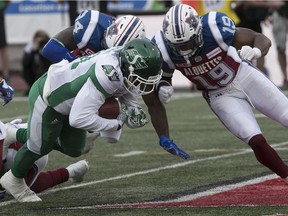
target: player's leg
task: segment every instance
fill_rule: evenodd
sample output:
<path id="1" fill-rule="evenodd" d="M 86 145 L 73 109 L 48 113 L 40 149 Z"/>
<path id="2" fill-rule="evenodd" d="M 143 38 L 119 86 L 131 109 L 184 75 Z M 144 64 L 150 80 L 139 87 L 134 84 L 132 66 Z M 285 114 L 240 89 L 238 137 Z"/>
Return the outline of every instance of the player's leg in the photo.
<path id="1" fill-rule="evenodd" d="M 54 119 L 58 117 L 56 112 L 45 104 L 42 99 L 39 93 L 39 82 L 41 82 L 40 78 L 32 87 L 30 92 L 29 99 L 30 111 L 28 125 L 28 134 L 29 138 L 27 142 L 17 153 L 14 161 L 10 171 L 6 172 L 0 180 L 1 185 L 16 198 L 19 202 L 26 202 L 41 201 L 41 199 L 32 191 L 29 188 L 25 183 L 24 178 L 36 160 L 49 153 L 53 149 L 53 145 L 56 141 L 59 135 L 62 126 L 61 121 L 57 122 L 53 121 Z M 30 127 L 34 130 L 29 130 Z"/>
<path id="2" fill-rule="evenodd" d="M 288 127 L 288 99 L 286 95 L 277 87 L 265 76 L 255 68 L 250 66 L 247 64 L 243 66 L 250 69 L 244 69 L 245 71 L 241 74 L 245 74 L 247 79 L 243 79 L 239 80 L 239 86 L 247 96 L 255 108 L 260 112 L 283 125 L 284 127 Z"/>
<path id="3" fill-rule="evenodd" d="M 41 172 L 34 182 L 31 186 L 30 188 L 37 193 L 39 193 L 47 189 L 60 184 L 66 182 L 70 179 L 74 182 L 81 182 L 83 179 L 89 168 L 88 163 L 86 160 L 81 160 L 77 162 L 72 164 L 65 168 L 61 168 L 44 172 Z"/>
<path id="4" fill-rule="evenodd" d="M 220 96 L 215 97 L 218 94 L 210 94 L 210 104 L 211 108 L 216 114 L 220 120 L 226 127 L 230 132 L 240 139 L 249 144 L 253 151 L 258 161 L 265 166 L 281 177 L 285 179 L 288 175 L 288 167 L 279 156 L 275 150 L 269 145 L 263 135 L 255 118 L 252 108 L 247 100 L 247 96 L 242 90 L 236 90 L 229 93 L 225 92 Z"/>
<path id="5" fill-rule="evenodd" d="M 45 155 L 36 161 L 30 169 L 25 179 L 26 184 L 30 187 L 30 189 L 37 193 L 41 192 L 56 185 L 58 185 L 69 180 L 70 179 L 74 182 L 81 182 L 83 179 L 89 168 L 87 160 L 82 160 L 72 164 L 65 168 L 61 168 L 44 172 L 43 171 L 47 164 L 48 160 L 48 155 Z M 23 145 L 23 144 L 17 142 L 10 145 L 8 150 L 6 159 L 3 165 L 2 172 L 4 173 L 10 170 L 17 152 Z M 0 197 L 3 198 L 5 193 L 1 194 L 0 192 Z"/>
<path id="6" fill-rule="evenodd" d="M 63 127 L 61 131 L 61 133 L 59 137 L 59 143 L 61 143 L 61 146 L 56 144 L 55 146 L 54 144 L 54 149 L 55 149 L 62 152 L 63 153 L 72 157 L 78 157 L 83 154 L 86 138 L 87 133 L 86 130 L 75 128 L 70 126 L 68 118 L 63 121 Z"/>

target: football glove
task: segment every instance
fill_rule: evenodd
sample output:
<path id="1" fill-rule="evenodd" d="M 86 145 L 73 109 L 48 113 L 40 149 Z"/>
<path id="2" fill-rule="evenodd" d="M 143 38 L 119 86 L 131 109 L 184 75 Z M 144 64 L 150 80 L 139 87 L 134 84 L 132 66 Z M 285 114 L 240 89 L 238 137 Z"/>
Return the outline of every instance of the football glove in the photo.
<path id="1" fill-rule="evenodd" d="M 174 91 L 174 88 L 171 86 L 162 86 L 159 88 L 158 95 L 159 99 L 162 103 L 166 104 L 167 103 L 171 100 L 172 95 Z"/>
<path id="2" fill-rule="evenodd" d="M 0 98 L 4 101 L 3 106 L 10 102 L 13 98 L 14 94 L 14 89 L 6 83 L 7 82 L 3 79 L 0 83 Z"/>
<path id="3" fill-rule="evenodd" d="M 128 108 L 128 116 L 127 121 L 126 123 L 128 127 L 133 128 L 137 128 L 142 127 L 148 123 L 149 121 L 146 116 L 146 114 L 144 110 L 140 107 L 131 107 L 133 108 Z"/>
<path id="4" fill-rule="evenodd" d="M 253 48 L 249 46 L 243 46 L 238 52 L 240 56 L 243 60 L 247 60 L 250 61 L 254 59 L 260 58 L 262 54 L 260 49 L 255 47 Z"/>
<path id="5" fill-rule="evenodd" d="M 188 159 L 190 158 L 190 155 L 185 152 L 178 147 L 173 141 L 174 140 L 170 140 L 168 137 L 164 136 L 160 136 L 160 145 L 163 149 L 172 154 L 180 157 L 187 160 Z"/>
<path id="6" fill-rule="evenodd" d="M 119 125 L 117 130 L 120 130 L 125 122 L 127 121 L 128 115 L 127 106 L 125 104 L 121 103 L 120 112 L 117 118 L 118 122 Z"/>
<path id="7" fill-rule="evenodd" d="M 173 86 L 171 86 L 169 82 L 165 81 L 160 81 L 158 85 L 157 86 L 158 92 L 158 96 L 160 101 L 165 104 L 169 102 L 174 92 L 174 90 Z"/>

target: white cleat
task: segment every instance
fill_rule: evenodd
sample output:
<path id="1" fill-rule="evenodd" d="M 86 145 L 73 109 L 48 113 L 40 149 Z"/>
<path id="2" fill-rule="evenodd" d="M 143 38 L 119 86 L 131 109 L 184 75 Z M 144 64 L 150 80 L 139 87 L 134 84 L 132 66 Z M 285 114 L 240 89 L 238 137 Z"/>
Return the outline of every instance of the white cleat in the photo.
<path id="1" fill-rule="evenodd" d="M 86 160 L 82 160 L 70 165 L 66 168 L 68 170 L 69 174 L 69 178 L 74 182 L 82 182 L 84 178 L 84 176 L 87 172 L 89 168 L 88 162 Z"/>
<path id="2" fill-rule="evenodd" d="M 35 202 L 42 201 L 26 184 L 24 179 L 20 178 L 16 178 L 12 173 L 10 169 L 9 171 L 4 174 L 0 180 L 0 183 L 4 189 L 14 197 L 17 201 L 22 202 Z"/>
<path id="3" fill-rule="evenodd" d="M 93 147 L 96 139 L 100 136 L 100 133 L 98 132 L 87 132 L 87 134 L 85 146 L 83 150 L 83 154 L 85 154 L 89 152 Z"/>

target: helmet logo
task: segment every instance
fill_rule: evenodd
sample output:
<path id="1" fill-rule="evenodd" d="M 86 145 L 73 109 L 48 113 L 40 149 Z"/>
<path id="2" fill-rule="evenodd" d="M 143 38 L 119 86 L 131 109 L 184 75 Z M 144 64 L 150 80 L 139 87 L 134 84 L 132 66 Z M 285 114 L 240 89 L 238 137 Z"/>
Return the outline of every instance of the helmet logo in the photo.
<path id="1" fill-rule="evenodd" d="M 117 35 L 118 33 L 118 27 L 117 29 L 118 24 L 116 22 L 115 24 L 110 26 L 108 29 L 107 35 L 110 36 Z"/>
<path id="2" fill-rule="evenodd" d="M 165 33 L 167 31 L 169 24 L 169 22 L 166 18 L 163 22 L 163 32 Z"/>
<path id="3" fill-rule="evenodd" d="M 198 16 L 193 15 L 190 11 L 189 15 L 190 16 L 186 18 L 185 21 L 188 25 L 189 23 L 189 27 L 192 28 L 196 29 L 199 21 L 198 18 Z"/>
<path id="4" fill-rule="evenodd" d="M 129 69 L 130 71 L 136 69 L 143 69 L 148 68 L 147 62 L 143 59 L 143 58 L 138 52 L 136 49 L 131 49 L 129 50 L 125 50 L 125 54 L 127 61 L 130 65 Z"/>
<path id="5" fill-rule="evenodd" d="M 102 65 L 102 68 L 104 72 L 107 76 L 110 81 L 117 81 L 121 80 L 119 78 L 119 76 L 116 69 L 111 65 Z"/>

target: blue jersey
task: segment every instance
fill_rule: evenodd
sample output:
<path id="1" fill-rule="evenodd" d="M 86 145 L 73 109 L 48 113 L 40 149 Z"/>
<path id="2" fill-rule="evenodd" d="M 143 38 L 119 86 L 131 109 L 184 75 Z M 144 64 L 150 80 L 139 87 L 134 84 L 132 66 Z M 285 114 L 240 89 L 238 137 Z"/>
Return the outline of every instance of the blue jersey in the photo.
<path id="1" fill-rule="evenodd" d="M 237 53 L 237 51 L 232 45 L 235 35 L 236 30 L 234 22 L 224 13 L 216 12 L 210 12 L 202 17 L 202 23 L 203 29 L 202 31 L 204 44 L 201 50 L 196 55 L 187 57 L 180 56 L 174 53 L 169 47 L 167 43 L 164 39 L 163 32 L 159 31 L 151 40 L 156 43 L 162 54 L 164 62 L 163 65 L 163 75 L 168 77 L 173 75 L 165 72 L 177 69 L 178 70 L 191 81 L 196 84 L 199 90 L 214 90 L 226 86 L 232 82 L 238 70 L 241 60 Z"/>
<path id="2" fill-rule="evenodd" d="M 115 18 L 99 12 L 100 11 L 86 10 L 82 11 L 75 21 L 74 29 L 73 31 L 73 35 L 81 56 L 88 55 L 92 54 L 104 49 L 102 41 L 104 38 L 104 33 L 107 28 L 111 25 Z"/>

